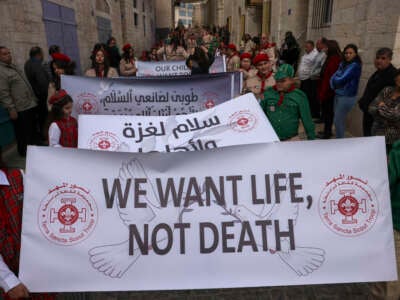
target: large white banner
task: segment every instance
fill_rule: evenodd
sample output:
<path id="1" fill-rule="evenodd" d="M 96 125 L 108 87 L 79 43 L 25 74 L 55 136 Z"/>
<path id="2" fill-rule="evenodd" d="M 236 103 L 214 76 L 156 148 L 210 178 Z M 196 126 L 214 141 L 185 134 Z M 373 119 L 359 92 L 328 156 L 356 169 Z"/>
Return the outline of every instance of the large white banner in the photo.
<path id="1" fill-rule="evenodd" d="M 85 149 L 127 152 L 147 152 L 156 151 L 163 152 L 196 151 L 232 145 L 273 142 L 280 141 L 253 94 L 247 94 L 205 111 L 188 115 L 166 116 L 161 117 L 125 116 L 79 115 L 79 122 L 78 147 Z"/>
<path id="2" fill-rule="evenodd" d="M 193 113 L 205 110 L 240 95 L 240 82 L 236 73 L 221 73 L 211 75 L 184 77 L 123 78 L 102 79 L 76 76 L 62 76 L 62 86 L 74 100 L 73 115 L 85 114 L 118 115 L 164 116 Z"/>
<path id="3" fill-rule="evenodd" d="M 20 278 L 32 292 L 156 290 L 244 287 L 377 281 L 388 281 L 397 279 L 384 140 L 381 136 L 369 138 L 260 144 L 228 147 L 205 151 L 178 153 L 124 153 L 42 147 L 32 147 L 28 149 L 23 218 Z"/>
<path id="4" fill-rule="evenodd" d="M 151 62 L 137 61 L 135 62 L 137 69 L 136 76 L 140 77 L 159 76 L 171 76 L 190 75 L 191 71 L 186 65 L 186 61 L 153 61 Z"/>

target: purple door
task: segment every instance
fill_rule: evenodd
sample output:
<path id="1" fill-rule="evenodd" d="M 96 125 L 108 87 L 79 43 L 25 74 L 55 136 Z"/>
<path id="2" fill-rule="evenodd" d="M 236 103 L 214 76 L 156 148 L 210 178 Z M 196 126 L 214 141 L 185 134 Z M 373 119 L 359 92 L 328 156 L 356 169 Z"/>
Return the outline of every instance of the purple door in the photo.
<path id="1" fill-rule="evenodd" d="M 73 9 L 55 4 L 46 0 L 42 0 L 43 14 L 43 20 L 45 25 L 47 41 L 48 46 L 54 45 L 58 45 L 61 47 L 61 51 L 71 57 L 71 58 L 76 64 L 76 73 L 81 74 L 80 60 L 77 33 L 77 27 L 75 17 L 75 13 Z"/>

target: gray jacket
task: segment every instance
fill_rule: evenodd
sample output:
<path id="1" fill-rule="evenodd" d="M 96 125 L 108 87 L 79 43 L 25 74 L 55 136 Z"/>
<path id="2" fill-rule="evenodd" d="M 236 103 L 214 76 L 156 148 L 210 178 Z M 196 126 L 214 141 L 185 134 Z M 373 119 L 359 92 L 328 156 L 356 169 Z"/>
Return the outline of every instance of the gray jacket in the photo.
<path id="1" fill-rule="evenodd" d="M 29 82 L 22 71 L 12 64 L 8 65 L 0 61 L 0 105 L 1 105 L 8 110 L 16 109 L 18 113 L 19 112 L 27 110 L 36 106 L 38 101 L 35 95 Z"/>

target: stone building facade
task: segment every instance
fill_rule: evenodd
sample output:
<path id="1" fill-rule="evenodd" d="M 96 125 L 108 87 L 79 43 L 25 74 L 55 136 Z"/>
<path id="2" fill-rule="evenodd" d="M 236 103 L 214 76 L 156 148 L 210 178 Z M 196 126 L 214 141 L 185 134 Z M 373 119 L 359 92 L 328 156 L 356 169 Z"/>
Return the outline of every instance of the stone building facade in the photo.
<path id="1" fill-rule="evenodd" d="M 307 39 L 316 40 L 322 36 L 332 39 L 336 39 L 342 47 L 349 43 L 354 43 L 359 47 L 360 55 L 363 60 L 363 69 L 359 93 L 361 94 L 369 77 L 374 71 L 373 59 L 375 51 L 381 47 L 388 47 L 394 50 L 393 64 L 400 68 L 400 1 L 383 0 L 255 0 L 209 0 L 201 6 L 203 13 L 194 15 L 198 18 L 203 17 L 202 21 L 196 19 L 196 23 L 222 26 L 228 24 L 231 30 L 231 41 L 238 44 L 243 32 L 256 35 L 262 32 L 270 33 L 271 40 L 281 45 L 286 31 L 292 31 L 302 46 Z M 355 107 L 349 119 L 349 126 L 351 133 L 357 136 L 361 134 L 361 114 L 359 108 Z"/>
<path id="2" fill-rule="evenodd" d="M 53 44 L 59 44 L 63 52 L 70 56 L 78 65 L 78 74 L 90 66 L 90 53 L 94 44 L 100 41 L 105 42 L 111 35 L 115 37 L 120 48 L 126 41 L 133 45 L 137 54 L 142 50 L 149 49 L 155 41 L 155 0 L 74 0 L 2 0 L 0 4 L 0 23 L 3 39 L 2 44 L 10 48 L 16 64 L 22 66 L 28 57 L 29 49 L 33 46 L 39 46 L 44 49 L 46 56 L 48 47 Z"/>

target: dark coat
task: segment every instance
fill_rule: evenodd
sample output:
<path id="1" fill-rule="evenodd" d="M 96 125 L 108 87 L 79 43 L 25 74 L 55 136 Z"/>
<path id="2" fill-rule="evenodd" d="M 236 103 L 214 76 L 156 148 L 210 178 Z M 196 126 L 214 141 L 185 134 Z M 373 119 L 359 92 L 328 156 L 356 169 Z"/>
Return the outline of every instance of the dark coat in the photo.
<path id="1" fill-rule="evenodd" d="M 36 96 L 40 102 L 47 101 L 48 91 L 49 84 L 50 80 L 49 76 L 46 70 L 41 61 L 34 59 L 29 59 L 25 64 L 24 68 L 25 74 Z"/>
<path id="2" fill-rule="evenodd" d="M 358 103 L 360 108 L 364 113 L 368 113 L 368 108 L 370 104 L 378 95 L 384 87 L 389 86 L 394 86 L 394 75 L 397 69 L 392 65 L 385 69 L 380 71 L 376 71 L 369 79 L 365 88 L 363 95 L 360 99 Z"/>

